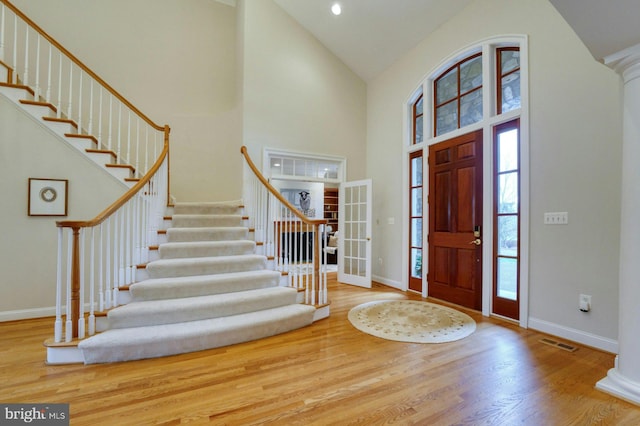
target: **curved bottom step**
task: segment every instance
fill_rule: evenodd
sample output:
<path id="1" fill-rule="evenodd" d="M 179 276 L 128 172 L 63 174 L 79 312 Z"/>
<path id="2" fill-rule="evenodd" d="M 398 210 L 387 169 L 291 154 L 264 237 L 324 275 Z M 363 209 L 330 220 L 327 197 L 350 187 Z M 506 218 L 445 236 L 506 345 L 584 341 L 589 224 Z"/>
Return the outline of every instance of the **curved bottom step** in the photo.
<path id="1" fill-rule="evenodd" d="M 316 309 L 308 305 L 295 304 L 286 306 L 226 317 L 172 324 L 109 330 L 80 342 L 78 347 L 82 352 L 85 364 L 116 362 L 168 356 L 225 346 L 260 339 L 307 326 L 313 322 Z"/>

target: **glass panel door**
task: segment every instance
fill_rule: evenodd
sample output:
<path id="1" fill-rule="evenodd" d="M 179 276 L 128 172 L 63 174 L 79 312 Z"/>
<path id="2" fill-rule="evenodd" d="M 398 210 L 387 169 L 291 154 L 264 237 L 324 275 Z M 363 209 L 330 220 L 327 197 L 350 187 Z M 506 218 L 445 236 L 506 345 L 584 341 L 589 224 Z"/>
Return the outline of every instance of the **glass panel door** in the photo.
<path id="1" fill-rule="evenodd" d="M 372 181 L 370 180 L 342 183 L 340 187 L 339 197 L 338 268 L 338 280 L 344 283 L 371 288 L 371 253 Z"/>

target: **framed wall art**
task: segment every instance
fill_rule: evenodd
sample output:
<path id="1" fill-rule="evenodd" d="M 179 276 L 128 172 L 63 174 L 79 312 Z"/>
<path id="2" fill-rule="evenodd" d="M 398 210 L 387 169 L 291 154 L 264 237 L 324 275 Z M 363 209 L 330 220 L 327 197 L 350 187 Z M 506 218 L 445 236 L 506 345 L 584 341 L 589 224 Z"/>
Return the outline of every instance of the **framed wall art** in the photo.
<path id="1" fill-rule="evenodd" d="M 28 216 L 67 216 L 68 196 L 68 180 L 61 179 L 28 178 Z"/>

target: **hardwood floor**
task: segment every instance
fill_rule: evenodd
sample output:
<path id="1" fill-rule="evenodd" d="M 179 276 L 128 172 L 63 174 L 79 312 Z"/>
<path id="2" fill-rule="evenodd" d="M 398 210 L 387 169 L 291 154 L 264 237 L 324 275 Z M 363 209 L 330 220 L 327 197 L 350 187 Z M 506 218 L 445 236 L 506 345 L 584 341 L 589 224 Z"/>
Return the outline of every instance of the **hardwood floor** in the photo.
<path id="1" fill-rule="evenodd" d="M 412 344 L 387 341 L 358 332 L 347 320 L 347 312 L 358 304 L 373 300 L 419 298 L 381 285 L 367 290 L 331 282 L 330 286 L 331 316 L 303 329 L 255 342 L 172 357 L 106 365 L 45 366 L 44 340 L 52 335 L 53 319 L 42 319 L 0 323 L 0 403 L 70 403 L 71 425 L 213 424 L 218 425 L 293 424 L 342 425 L 407 424 L 436 425 L 640 425 L 640 408 L 595 390 L 594 385 L 613 365 L 614 355 L 583 347 L 574 352 L 568 352 L 539 342 L 544 335 L 467 311 L 477 322 L 477 332 L 462 340 L 444 344 Z"/>

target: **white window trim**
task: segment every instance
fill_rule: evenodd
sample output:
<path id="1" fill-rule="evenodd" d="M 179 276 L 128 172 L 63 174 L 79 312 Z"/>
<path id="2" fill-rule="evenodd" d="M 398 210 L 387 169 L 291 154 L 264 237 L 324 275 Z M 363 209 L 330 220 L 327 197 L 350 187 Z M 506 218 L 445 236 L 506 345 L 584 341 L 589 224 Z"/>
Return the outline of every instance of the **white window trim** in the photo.
<path id="1" fill-rule="evenodd" d="M 285 150 L 265 147 L 263 150 L 262 167 L 263 175 L 269 179 L 279 179 L 297 181 L 306 181 L 330 183 L 340 183 L 345 181 L 347 169 L 347 159 L 344 157 L 298 151 L 290 150 Z M 272 157 L 291 157 L 302 160 L 317 161 L 325 161 L 338 163 L 337 178 L 322 178 L 307 176 L 301 176 L 282 174 L 272 174 L 271 171 L 270 161 Z"/>
<path id="2" fill-rule="evenodd" d="M 409 163 L 409 153 L 422 149 L 428 152 L 429 146 L 479 129 L 483 129 L 483 266 L 482 315 L 492 316 L 493 265 L 493 128 L 497 125 L 520 117 L 521 180 L 520 243 L 520 327 L 528 328 L 529 283 L 530 175 L 529 123 L 528 36 L 515 34 L 492 37 L 480 40 L 461 49 L 441 61 L 438 66 L 425 75 L 405 101 L 403 109 L 403 219 L 402 223 L 403 247 L 408 247 L 409 239 L 408 207 L 409 203 L 408 183 Z M 443 71 L 462 59 L 481 50 L 483 54 L 483 119 L 479 122 L 436 137 L 433 136 L 433 81 Z M 521 108 L 497 116 L 495 101 L 495 48 L 504 46 L 520 46 Z M 424 93 L 423 102 L 423 142 L 414 145 L 412 131 L 412 105 L 420 93 Z M 423 164 L 423 184 L 428 193 L 429 181 L 427 153 Z M 423 197 L 423 221 L 428 224 L 428 198 L 426 193 Z M 408 268 L 403 267 L 401 290 L 408 290 Z M 428 267 L 423 267 L 423 297 L 427 296 L 428 289 L 427 274 Z M 402 265 L 408 265 L 409 259 L 408 250 L 402 249 Z M 428 225 L 423 227 L 423 241 L 428 241 Z M 428 259 L 428 243 L 423 249 L 423 259 Z"/>

